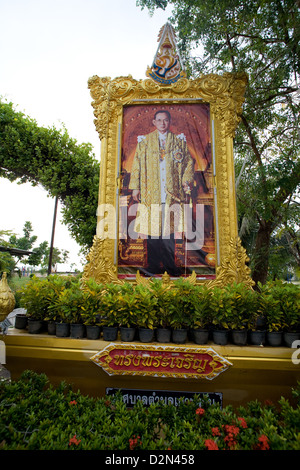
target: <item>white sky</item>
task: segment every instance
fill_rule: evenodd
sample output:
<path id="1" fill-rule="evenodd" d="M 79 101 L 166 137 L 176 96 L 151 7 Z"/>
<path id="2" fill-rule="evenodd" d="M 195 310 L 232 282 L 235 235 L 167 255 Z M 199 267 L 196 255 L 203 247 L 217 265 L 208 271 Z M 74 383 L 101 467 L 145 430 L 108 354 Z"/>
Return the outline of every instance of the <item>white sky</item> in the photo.
<path id="1" fill-rule="evenodd" d="M 70 136 L 80 142 L 89 142 L 93 145 L 96 156 L 100 157 L 100 141 L 96 132 L 90 94 L 87 85 L 88 79 L 93 75 L 114 77 L 131 75 L 136 79 L 144 79 L 147 66 L 151 64 L 157 48 L 157 37 L 160 29 L 167 21 L 171 10 L 155 12 L 152 18 L 147 11 L 136 7 L 136 0 L 0 0 L 0 96 L 18 106 L 18 110 L 35 119 L 40 126 L 54 126 L 60 128 L 63 122 Z M 18 185 L 0 177 L 0 229 L 11 230 L 20 235 L 25 222 L 29 220 L 33 223 L 34 234 L 38 236 L 37 244 L 45 240 L 50 243 L 53 218 L 54 202 L 41 187 L 33 187 L 29 184 Z M 61 218 L 58 213 L 55 235 L 55 246 L 61 249 L 67 249 L 70 253 L 67 265 L 58 265 L 58 270 L 69 270 L 72 262 L 80 269 L 83 269 L 78 254 L 80 248 L 70 236 L 66 227 L 59 222 Z"/>

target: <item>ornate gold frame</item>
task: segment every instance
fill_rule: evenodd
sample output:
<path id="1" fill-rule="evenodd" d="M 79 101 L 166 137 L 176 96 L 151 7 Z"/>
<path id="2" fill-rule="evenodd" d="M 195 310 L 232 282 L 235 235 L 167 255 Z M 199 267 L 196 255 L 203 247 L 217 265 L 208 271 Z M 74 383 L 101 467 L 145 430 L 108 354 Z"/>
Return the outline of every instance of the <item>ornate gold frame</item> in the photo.
<path id="1" fill-rule="evenodd" d="M 121 145 L 123 107 L 134 104 L 209 103 L 210 107 L 213 163 L 213 177 L 215 204 L 216 258 L 216 278 L 205 282 L 212 286 L 220 286 L 233 282 L 243 282 L 250 286 L 253 285 L 247 265 L 248 258 L 238 236 L 233 151 L 233 139 L 241 114 L 247 80 L 246 74 L 236 74 L 226 73 L 222 76 L 214 74 L 204 75 L 194 80 L 180 78 L 176 83 L 165 85 L 158 84 L 151 79 L 136 80 L 131 76 L 112 79 L 108 77 L 101 78 L 94 76 L 89 80 L 88 85 L 93 100 L 92 105 L 94 109 L 95 125 L 101 141 L 101 163 L 99 193 L 99 205 L 112 204 L 116 209 L 118 202 L 118 192 L 120 188 L 120 178 L 119 174 Z M 96 233 L 83 274 L 83 279 L 93 278 L 98 282 L 122 282 L 118 277 L 117 273 L 115 240 L 106 238 L 104 233 Z M 195 283 L 199 282 L 194 274 L 187 279 Z M 147 282 L 141 276 L 137 275 L 136 282 Z M 171 282 L 167 274 L 162 277 L 165 283 Z"/>

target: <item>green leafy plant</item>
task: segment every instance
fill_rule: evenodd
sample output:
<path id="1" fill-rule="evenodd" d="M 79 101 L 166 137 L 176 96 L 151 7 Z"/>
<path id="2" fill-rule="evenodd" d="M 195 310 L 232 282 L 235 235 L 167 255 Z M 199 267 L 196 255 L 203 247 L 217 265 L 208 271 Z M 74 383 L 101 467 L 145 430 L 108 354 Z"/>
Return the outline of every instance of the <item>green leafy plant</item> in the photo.
<path id="1" fill-rule="evenodd" d="M 300 331 L 300 290 L 298 286 L 294 284 L 290 283 L 285 283 L 279 280 L 271 283 L 271 288 L 273 297 L 279 300 L 280 308 L 283 314 L 283 321 L 284 323 L 283 328 L 288 331 Z"/>
<path id="2" fill-rule="evenodd" d="M 100 323 L 100 319 L 102 312 L 102 294 L 105 290 L 105 286 L 96 282 L 93 278 L 85 281 L 81 286 L 82 290 L 85 292 L 84 303 L 82 309 L 82 315 L 83 321 L 85 325 L 97 325 Z"/>
<path id="3" fill-rule="evenodd" d="M 235 330 L 240 330 L 247 329 L 249 325 L 253 324 L 257 317 L 257 296 L 256 292 L 252 290 L 244 284 L 240 283 L 233 283 L 233 284 L 226 286 L 226 293 L 228 296 L 228 325 L 230 329 Z"/>
<path id="4" fill-rule="evenodd" d="M 82 314 L 84 311 L 87 294 L 77 286 L 76 287 L 68 289 L 63 290 L 58 297 L 56 302 L 54 302 L 57 311 L 59 315 L 60 322 L 77 324 L 81 324 L 84 320 Z"/>
<path id="5" fill-rule="evenodd" d="M 195 312 L 195 305 L 197 294 L 197 287 L 185 280 L 180 278 L 174 281 L 174 287 L 170 293 L 170 304 L 171 326 L 176 329 L 185 328 L 189 328 L 192 323 L 192 319 Z"/>
<path id="6" fill-rule="evenodd" d="M 146 287 L 142 285 L 137 285 L 135 289 L 134 295 L 135 301 L 135 308 L 136 326 L 140 328 L 145 328 L 154 329 L 157 324 L 157 299 L 151 290 Z"/>
<path id="7" fill-rule="evenodd" d="M 170 291 L 170 286 L 165 284 L 159 279 L 153 279 L 151 286 L 151 290 L 154 297 L 155 297 L 156 301 L 154 306 L 156 310 L 156 327 L 165 328 L 169 328 L 171 324 L 171 319 L 170 298 L 171 300 Z"/>
<path id="8" fill-rule="evenodd" d="M 212 290 L 207 287 L 207 286 L 203 285 L 198 287 L 196 295 L 193 296 L 194 310 L 193 314 L 191 316 L 191 327 L 195 329 L 197 328 L 201 329 L 205 329 L 209 328 L 212 322 L 212 313 L 210 305 L 211 302 Z"/>
<path id="9" fill-rule="evenodd" d="M 137 322 L 138 307 L 137 303 L 138 301 L 134 293 L 130 292 L 119 292 L 117 300 L 118 300 L 117 307 L 116 318 L 117 322 L 120 327 L 135 327 Z"/>
<path id="10" fill-rule="evenodd" d="M 4 383 L 0 382 L 0 434 L 1 450 L 118 450 L 122 451 L 137 450 L 192 450 L 300 450 L 299 433 L 300 407 L 300 386 L 291 391 L 299 402 L 292 406 L 284 396 L 276 405 L 263 404 L 256 400 L 238 407 L 226 406 L 222 408 L 217 404 L 210 404 L 208 397 L 195 395 L 191 400 L 180 398 L 176 404 L 156 402 L 145 407 L 140 399 L 135 405 L 127 407 L 120 393 L 110 396 L 94 398 L 76 391 L 65 381 L 54 387 L 45 374 L 38 374 L 32 371 L 24 371 L 19 379 Z M 192 452 L 190 462 L 194 464 L 194 457 Z"/>
<path id="11" fill-rule="evenodd" d="M 118 318 L 117 314 L 119 302 L 118 298 L 120 291 L 120 286 L 113 284 L 106 284 L 104 290 L 101 294 L 100 299 L 100 325 L 105 326 L 118 326 Z"/>
<path id="12" fill-rule="evenodd" d="M 285 325 L 283 312 L 282 312 L 279 299 L 273 292 L 270 284 L 264 286 L 260 286 L 261 289 L 259 299 L 259 311 L 263 316 L 265 318 L 268 331 L 282 331 Z"/>
<path id="13" fill-rule="evenodd" d="M 224 330 L 230 329 L 229 328 L 232 310 L 230 301 L 230 297 L 227 290 L 223 288 L 215 287 L 213 290 L 210 301 L 211 314 L 212 324 L 214 328 Z"/>
<path id="14" fill-rule="evenodd" d="M 57 321 L 59 316 L 57 309 L 54 308 L 58 300 L 60 295 L 64 290 L 69 289 L 73 286 L 79 287 L 78 280 L 76 277 L 70 276 L 66 276 L 50 275 L 45 282 L 44 290 L 45 288 L 45 299 L 48 307 L 45 318 L 46 321 Z"/>
<path id="15" fill-rule="evenodd" d="M 20 296 L 20 306 L 26 309 L 26 314 L 28 318 L 36 320 L 44 320 L 47 315 L 48 309 L 48 301 L 46 295 L 47 289 L 47 285 L 45 281 L 34 276 L 26 285 L 21 291 Z"/>

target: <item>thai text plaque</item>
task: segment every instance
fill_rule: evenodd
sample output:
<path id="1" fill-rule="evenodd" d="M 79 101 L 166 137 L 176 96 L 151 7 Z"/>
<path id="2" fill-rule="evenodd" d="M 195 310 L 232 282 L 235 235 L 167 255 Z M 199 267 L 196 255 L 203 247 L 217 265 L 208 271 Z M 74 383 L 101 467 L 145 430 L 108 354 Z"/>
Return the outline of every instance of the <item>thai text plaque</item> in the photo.
<path id="1" fill-rule="evenodd" d="M 94 362 L 110 375 L 133 375 L 176 378 L 180 378 L 205 379 L 212 380 L 232 365 L 228 360 L 221 356 L 209 347 L 194 348 L 184 347 L 162 346 L 143 344 L 124 344 L 110 343 L 110 344 L 90 358 Z"/>

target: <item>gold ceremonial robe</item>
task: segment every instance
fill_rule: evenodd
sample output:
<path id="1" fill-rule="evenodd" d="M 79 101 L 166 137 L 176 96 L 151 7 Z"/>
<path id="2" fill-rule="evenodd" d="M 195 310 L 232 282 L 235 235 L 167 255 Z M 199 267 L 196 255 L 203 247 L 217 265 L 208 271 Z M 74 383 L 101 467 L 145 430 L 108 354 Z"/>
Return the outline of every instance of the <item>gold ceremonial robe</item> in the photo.
<path id="1" fill-rule="evenodd" d="M 156 129 L 155 131 L 145 136 L 139 136 L 135 155 L 131 171 L 131 175 L 129 189 L 135 190 L 140 190 L 141 196 L 141 200 L 137 210 L 137 217 L 135 223 L 135 231 L 141 234 L 147 235 L 158 236 L 162 234 L 162 222 L 160 210 L 161 206 L 160 150 L 159 139 L 159 134 Z M 183 187 L 184 183 L 192 184 L 194 177 L 194 162 L 188 150 L 184 134 L 177 135 L 168 132 L 166 139 L 164 155 L 165 160 L 166 178 L 165 186 L 166 196 L 165 205 L 167 209 L 165 212 L 164 235 L 176 231 L 183 232 L 183 205 L 186 197 Z"/>

